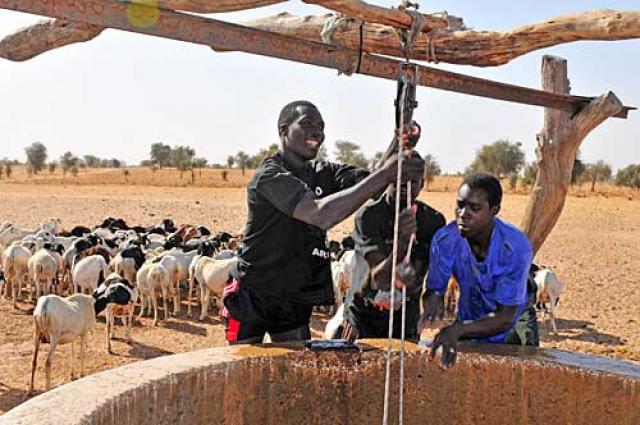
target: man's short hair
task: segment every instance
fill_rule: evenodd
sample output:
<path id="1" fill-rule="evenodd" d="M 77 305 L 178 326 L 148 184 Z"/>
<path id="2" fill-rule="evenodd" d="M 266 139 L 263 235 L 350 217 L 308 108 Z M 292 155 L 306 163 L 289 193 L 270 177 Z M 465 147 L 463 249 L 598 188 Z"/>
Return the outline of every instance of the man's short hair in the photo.
<path id="1" fill-rule="evenodd" d="M 502 190 L 500 182 L 493 174 L 479 172 L 477 173 L 473 173 L 467 176 L 462 183 L 461 186 L 467 184 L 471 190 L 480 189 L 485 191 L 487 195 L 489 206 L 493 207 L 501 204 L 502 196 Z"/>
<path id="2" fill-rule="evenodd" d="M 317 110 L 317 107 L 309 101 L 301 100 L 297 100 L 289 103 L 283 107 L 280 113 L 278 120 L 278 131 L 280 134 L 280 130 L 283 125 L 287 126 L 297 119 L 299 115 L 298 106 L 312 107 Z"/>

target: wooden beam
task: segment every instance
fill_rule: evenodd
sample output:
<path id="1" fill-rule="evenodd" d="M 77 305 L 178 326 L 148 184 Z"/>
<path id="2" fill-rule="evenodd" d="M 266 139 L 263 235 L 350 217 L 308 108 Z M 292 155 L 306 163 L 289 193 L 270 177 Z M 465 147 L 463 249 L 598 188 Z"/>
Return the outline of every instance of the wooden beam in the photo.
<path id="1" fill-rule="evenodd" d="M 6 37 L 0 41 L 0 57 L 15 61 L 23 61 L 28 60 L 44 52 L 70 44 L 87 41 L 92 39 L 99 35 L 104 29 L 104 27 L 85 23 L 76 23 L 60 20 L 44 20 L 34 25 L 19 31 Z"/>
<path id="2" fill-rule="evenodd" d="M 349 17 L 354 18 L 371 23 L 375 23 L 403 29 L 407 29 L 411 28 L 413 18 L 410 14 L 403 10 L 398 8 L 386 8 L 369 4 L 360 0 L 301 0 L 305 3 L 319 5 Z M 464 24 L 461 18 L 454 16 L 436 16 L 433 14 L 422 14 L 423 26 L 422 31 L 427 32 L 437 29 L 442 29 L 459 30 L 464 28 Z"/>
<path id="3" fill-rule="evenodd" d="M 485 31 L 454 31 L 436 30 L 426 35 L 421 35 L 416 38 L 412 51 L 411 59 L 455 64 L 479 66 L 495 66 L 505 64 L 515 58 L 540 49 L 570 42 L 581 41 L 607 41 L 640 38 L 640 12 L 621 12 L 605 10 L 554 18 L 544 22 L 522 26 L 507 32 Z M 321 32 L 330 15 L 298 17 L 286 13 L 247 22 L 247 26 L 315 41 L 322 41 Z M 371 53 L 404 57 L 395 29 L 391 26 L 366 23 L 363 28 L 362 50 Z M 356 19 L 344 18 L 333 28 L 331 40 L 333 44 L 355 50 L 360 44 L 360 21 Z"/>
<path id="4" fill-rule="evenodd" d="M 180 13 L 137 4 L 127 4 L 117 1 L 95 0 L 57 0 L 53 1 L 31 0 L 0 0 L 1 8 L 37 14 L 70 21 L 96 25 L 210 46 L 215 50 L 226 51 L 240 51 L 326 67 L 349 73 L 355 72 L 375 77 L 395 80 L 400 62 L 392 59 L 363 53 L 357 51 L 223 22 L 203 17 Z M 418 81 L 418 85 L 478 96 L 566 110 L 575 113 L 592 100 L 588 97 L 561 95 L 492 81 L 421 66 Z M 629 108 L 625 108 L 618 116 L 625 117 Z"/>
<path id="5" fill-rule="evenodd" d="M 284 2 L 285 0 L 157 0 L 158 7 L 170 10 L 178 10 L 203 14 L 228 12 L 262 7 Z M 132 3 L 137 3 L 145 5 L 151 4 L 154 0 L 131 0 Z"/>
<path id="6" fill-rule="evenodd" d="M 322 6 L 328 9 L 345 15 L 372 23 L 378 23 L 399 28 L 410 28 L 412 23 L 411 15 L 398 8 L 387 8 L 369 4 L 361 0 L 301 0 L 305 3 Z M 285 2 L 288 0 L 157 0 L 158 7 L 169 10 L 193 12 L 203 14 L 216 13 L 251 9 Z M 436 29 L 462 29 L 464 25 L 461 18 L 453 16 L 438 16 L 427 14 L 422 14 L 424 21 L 423 31 L 427 32 Z M 130 0 L 134 3 L 149 5 L 151 0 Z"/>

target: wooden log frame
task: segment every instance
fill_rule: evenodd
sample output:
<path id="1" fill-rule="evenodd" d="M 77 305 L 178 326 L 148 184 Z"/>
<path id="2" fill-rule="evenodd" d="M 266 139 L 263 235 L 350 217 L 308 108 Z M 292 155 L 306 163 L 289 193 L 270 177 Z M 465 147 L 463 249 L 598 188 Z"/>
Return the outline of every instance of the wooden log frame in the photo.
<path id="1" fill-rule="evenodd" d="M 495 66 L 505 64 L 515 58 L 539 49 L 564 43 L 582 40 L 620 40 L 640 37 L 640 12 L 620 12 L 609 10 L 602 10 L 555 18 L 548 21 L 520 27 L 508 32 L 484 31 L 454 31 L 443 29 L 436 29 L 418 36 L 413 47 L 411 58 L 415 60 L 422 60 L 464 65 L 483 66 Z M 316 41 L 322 41 L 320 34 L 326 22 L 331 16 L 313 16 L 299 17 L 285 14 L 251 21 L 244 24 L 251 27 Z M 384 25 L 365 23 L 363 29 L 363 38 L 362 45 L 365 52 L 399 57 L 403 57 L 395 28 Z M 344 18 L 335 28 L 332 35 L 332 42 L 337 45 L 352 49 L 359 47 L 360 20 L 352 18 Z"/>
<path id="2" fill-rule="evenodd" d="M 536 159 L 538 168 L 535 184 L 520 226 L 531 241 L 534 251 L 538 251 L 556 223 L 562 211 L 570 184 L 573 166 L 579 146 L 589 133 L 608 118 L 618 113 L 623 107 L 620 101 L 613 93 L 609 92 L 593 100 L 583 109 L 575 115 L 557 109 L 545 109 L 543 131 L 537 135 Z M 570 90 L 566 60 L 551 56 L 544 56 L 542 62 L 542 84 L 544 89 L 556 93 L 568 94 Z"/>
<path id="3" fill-rule="evenodd" d="M 640 12 L 620 12 L 609 10 L 602 10 L 555 18 L 544 22 L 523 26 L 508 32 L 452 30 L 446 27 L 448 21 L 428 15 L 422 15 L 425 19 L 424 31 L 415 41 L 412 51 L 411 59 L 479 66 L 495 66 L 505 64 L 515 58 L 539 49 L 564 43 L 582 40 L 620 40 L 640 37 Z M 350 49 L 359 49 L 362 45 L 363 52 L 403 57 L 395 28 L 408 28 L 411 24 L 411 15 L 399 9 L 385 9 L 358 1 L 307 0 L 308 3 L 318 4 L 348 13 L 350 17 L 341 19 L 332 31 L 332 43 Z M 0 56 L 13 60 L 25 60 L 49 50 L 75 42 L 91 40 L 95 35 L 95 29 L 87 29 L 81 24 L 65 23 L 64 25 L 50 25 L 45 32 L 43 27 L 30 32 L 30 42 L 25 44 L 16 43 L 16 36 L 10 36 L 0 42 Z M 322 41 L 321 32 L 329 20 L 335 19 L 335 15 L 296 17 L 286 13 L 248 22 L 247 26 L 315 41 Z M 214 10 L 214 8 L 196 7 L 201 3 L 211 4 L 205 0 L 193 1 L 176 0 L 161 2 L 162 6 L 191 11 Z M 214 11 L 233 10 L 232 5 L 241 6 L 234 2 L 220 2 Z M 69 38 L 65 36 L 73 25 L 78 25 L 75 37 Z M 240 5 L 247 7 L 256 3 L 263 5 L 277 2 L 246 2 Z M 60 37 L 49 33 L 55 31 L 64 32 Z M 456 27 L 462 27 L 462 21 L 457 17 Z M 84 40 L 78 36 L 83 31 L 87 32 Z M 362 43 L 360 43 L 360 29 L 362 23 Z M 56 44 L 50 40 L 59 40 Z"/>
<path id="4" fill-rule="evenodd" d="M 0 7 L 4 8 L 47 16 L 73 22 L 80 22 L 206 45 L 221 51 L 241 51 L 336 69 L 347 73 L 354 72 L 375 77 L 396 80 L 400 61 L 321 43 L 201 17 L 142 5 L 102 0 L 58 0 L 45 2 L 38 0 L 0 0 Z M 450 91 L 533 105 L 562 109 L 575 113 L 591 101 L 591 97 L 561 95 L 477 78 L 427 67 L 420 66 L 418 85 Z M 626 107 L 616 116 L 625 118 L 631 107 Z"/>

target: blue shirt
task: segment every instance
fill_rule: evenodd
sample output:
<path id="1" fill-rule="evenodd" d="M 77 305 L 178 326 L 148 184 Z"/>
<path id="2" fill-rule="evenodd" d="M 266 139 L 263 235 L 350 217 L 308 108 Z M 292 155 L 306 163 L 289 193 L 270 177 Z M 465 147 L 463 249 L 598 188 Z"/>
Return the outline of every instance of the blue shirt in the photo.
<path id="1" fill-rule="evenodd" d="M 429 289 L 445 293 L 450 276 L 454 276 L 459 283 L 460 295 L 458 306 L 458 320 L 476 320 L 496 311 L 498 305 L 509 306 L 519 306 L 513 322 L 508 330 L 483 340 L 490 342 L 503 342 L 527 304 L 527 276 L 533 257 L 533 252 L 527 237 L 516 227 L 495 217 L 494 227 L 486 257 L 482 263 L 475 258 L 467 241 L 459 232 L 455 222 L 450 223 L 435 234 L 430 247 L 430 262 L 426 285 Z"/>

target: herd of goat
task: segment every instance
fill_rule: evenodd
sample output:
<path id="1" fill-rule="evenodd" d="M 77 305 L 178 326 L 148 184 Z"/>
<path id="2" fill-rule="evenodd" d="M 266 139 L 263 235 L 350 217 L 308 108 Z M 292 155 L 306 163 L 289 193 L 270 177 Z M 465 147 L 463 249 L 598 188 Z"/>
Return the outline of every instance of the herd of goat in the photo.
<path id="1" fill-rule="evenodd" d="M 0 294 L 11 301 L 15 309 L 17 300 L 26 299 L 36 303 L 34 314 L 35 331 L 31 387 L 32 391 L 38 351 L 41 342 L 50 342 L 50 348 L 46 363 L 47 389 L 50 385 L 51 360 L 57 345 L 80 340 L 80 372 L 82 376 L 86 337 L 96 321 L 96 315 L 104 310 L 106 318 L 106 346 L 110 354 L 116 316 L 122 320 L 129 341 L 135 308 L 139 307 L 138 319 L 147 313 L 153 315 L 153 326 L 158 322 L 158 297 L 162 298 L 163 319 L 181 313 L 182 295 L 186 291 L 187 316 L 191 318 L 194 296 L 197 291 L 201 306 L 199 320 L 205 320 L 212 296 L 219 304 L 224 285 L 237 269 L 237 251 L 242 235 L 225 232 L 214 234 L 204 226 L 184 225 L 178 228 L 170 218 L 156 226 L 144 227 L 140 226 L 130 227 L 121 219 L 108 218 L 93 228 L 77 226 L 69 231 L 62 231 L 60 219 L 49 219 L 34 229 L 24 229 L 13 223 L 0 222 Z M 353 244 L 347 237 L 343 244 L 332 240 L 331 249 L 335 256 L 341 255 L 342 248 L 353 249 Z M 349 278 L 342 261 L 334 265 L 336 282 L 346 282 Z"/>
<path id="2" fill-rule="evenodd" d="M 16 306 L 16 301 L 23 298 L 36 302 L 34 313 L 34 347 L 30 388 L 32 392 L 40 342 L 51 343 L 46 364 L 46 389 L 50 388 L 50 374 L 52 358 L 57 345 L 80 340 L 80 375 L 82 375 L 86 340 L 99 312 L 106 311 L 106 346 L 110 354 L 116 316 L 121 319 L 129 342 L 136 305 L 140 307 L 138 318 L 152 313 L 154 327 L 158 320 L 158 297 L 162 298 L 163 319 L 181 313 L 182 293 L 186 290 L 187 317 L 191 317 L 195 292 L 200 300 L 200 321 L 206 317 L 212 296 L 219 302 L 226 282 L 237 272 L 237 251 L 243 235 L 220 232 L 214 234 L 204 226 L 183 225 L 178 228 L 171 219 L 164 219 L 160 225 L 147 227 L 127 225 L 124 220 L 109 217 L 93 228 L 77 226 L 69 231 L 62 231 L 60 219 L 49 219 L 34 229 L 24 229 L 11 222 L 0 222 L 0 292 Z M 329 241 L 337 312 L 330 323 L 340 321 L 342 300 L 350 286 L 355 265 L 354 240 L 348 237 L 340 241 Z M 553 272 L 543 268 L 535 274 L 539 300 L 549 304 L 551 324 L 557 333 L 552 311 L 563 287 Z M 449 306 L 455 305 L 455 290 L 447 294 Z M 69 376 L 73 374 L 73 348 Z"/>

